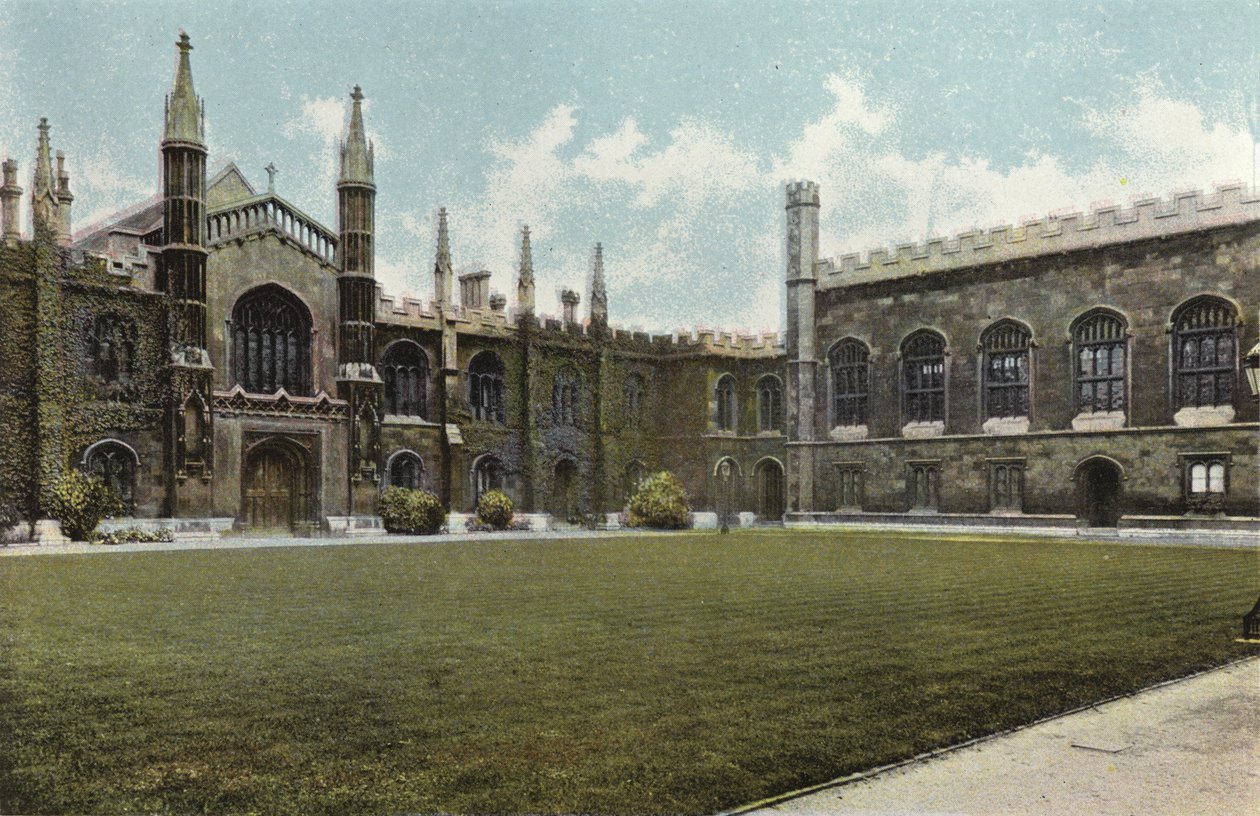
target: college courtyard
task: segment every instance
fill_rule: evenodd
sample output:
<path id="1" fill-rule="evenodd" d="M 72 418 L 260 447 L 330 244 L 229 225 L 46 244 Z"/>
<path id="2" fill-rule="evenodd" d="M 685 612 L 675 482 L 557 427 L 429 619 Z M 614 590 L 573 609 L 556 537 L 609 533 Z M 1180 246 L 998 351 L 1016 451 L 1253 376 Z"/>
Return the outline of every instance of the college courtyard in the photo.
<path id="1" fill-rule="evenodd" d="M 518 534 L 370 539 L 225 539 L 208 544 L 6 546 L 0 559 L 0 813 L 718 813 L 763 804 L 793 812 L 839 812 L 849 786 L 786 802 L 785 795 L 918 758 L 916 773 L 951 774 L 936 752 L 1226 664 L 1254 690 L 1256 646 L 1238 642 L 1242 615 L 1255 604 L 1260 551 L 1242 535 L 1221 546 L 925 531 L 760 528 L 733 532 Z M 1216 801 L 1199 772 L 1257 750 L 1243 720 L 1232 730 L 1219 705 L 1211 728 L 1236 750 L 1165 768 L 1162 785 L 1198 791 L 1222 813 L 1248 812 L 1258 793 L 1247 764 L 1224 772 L 1237 782 L 1232 799 Z M 1066 750 L 1097 758 L 1099 770 L 1147 756 L 1112 736 Z M 940 810 L 897 789 L 893 778 L 880 812 Z M 1010 812 L 1024 808 L 980 796 L 962 813 Z M 1084 775 L 1057 781 L 1060 793 L 1108 783 Z M 1113 809 L 1069 799 L 1093 812 L 1126 812 L 1148 792 Z M 1158 691 L 1194 697 L 1200 678 Z M 995 740 L 1031 739 L 1046 724 Z M 1016 748 L 1026 769 L 1037 754 Z M 1183 812 L 1172 798 L 1163 812 Z"/>

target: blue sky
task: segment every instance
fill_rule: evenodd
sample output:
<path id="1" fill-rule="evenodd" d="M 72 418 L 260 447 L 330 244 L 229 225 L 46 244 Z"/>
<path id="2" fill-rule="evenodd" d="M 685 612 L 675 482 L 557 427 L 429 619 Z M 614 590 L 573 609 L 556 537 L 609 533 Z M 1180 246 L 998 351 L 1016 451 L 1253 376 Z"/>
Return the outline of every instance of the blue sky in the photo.
<path id="1" fill-rule="evenodd" d="M 555 313 L 560 286 L 586 286 L 592 245 L 603 241 L 613 322 L 659 330 L 687 327 L 778 329 L 782 321 L 782 183 L 800 177 L 821 183 L 824 256 L 1115 202 L 1252 178 L 1252 146 L 1246 112 L 1260 85 L 1260 2 L 901 2 L 856 3 L 672 2 L 262 3 L 0 2 L 0 155 L 18 158 L 28 188 L 38 116 L 49 116 L 55 148 L 67 151 L 78 228 L 155 192 L 163 96 L 170 88 L 180 27 L 192 36 L 195 88 L 205 98 L 211 168 L 233 159 L 258 187 L 265 185 L 264 164 L 277 164 L 277 192 L 335 229 L 334 152 L 351 86 L 363 85 L 368 129 L 377 146 L 378 275 L 387 291 L 430 297 L 437 207 L 450 211 L 454 260 L 459 271 L 490 268 L 493 288 L 512 293 L 520 224 L 531 225 L 541 310 Z"/>

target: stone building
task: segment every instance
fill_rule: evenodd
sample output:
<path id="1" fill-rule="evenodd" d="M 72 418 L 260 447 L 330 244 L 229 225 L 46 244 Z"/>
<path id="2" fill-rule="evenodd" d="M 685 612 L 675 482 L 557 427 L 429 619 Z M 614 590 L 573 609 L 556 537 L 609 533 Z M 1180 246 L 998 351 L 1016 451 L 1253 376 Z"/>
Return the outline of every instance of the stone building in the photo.
<path id="1" fill-rule="evenodd" d="M 645 474 L 667 468 L 683 476 L 698 509 L 716 506 L 719 461 L 730 460 L 730 507 L 778 520 L 784 503 L 782 345 L 777 337 L 654 336 L 610 327 L 602 250 L 594 244 L 592 285 L 583 316 L 577 291 L 564 292 L 562 319 L 535 315 L 533 265 L 528 227 L 522 231 L 514 302 L 489 290 L 489 271 L 454 277 L 445 210 L 439 216 L 431 303 L 386 296 L 374 280 L 375 168 L 357 86 L 350 99 L 350 124 L 339 154 L 336 227 L 323 225 L 269 187 L 257 190 L 232 163 L 209 175 L 202 103 L 195 93 L 186 34 L 162 123 L 159 194 L 71 239 L 69 178 L 60 152 L 53 170 L 48 122 L 41 120 L 31 198 L 32 236 L 20 236 L 16 161 L 4 164 L 3 237 L 0 261 L 0 501 L 17 507 L 26 519 L 46 516 L 53 482 L 69 467 L 99 474 L 122 494 L 132 519 L 160 519 L 185 531 L 244 529 L 341 532 L 375 528 L 376 498 L 387 485 L 423 487 L 438 493 L 455 512 L 470 511 L 481 491 L 506 489 L 521 510 L 558 520 L 599 519 L 622 508 L 628 491 Z"/>

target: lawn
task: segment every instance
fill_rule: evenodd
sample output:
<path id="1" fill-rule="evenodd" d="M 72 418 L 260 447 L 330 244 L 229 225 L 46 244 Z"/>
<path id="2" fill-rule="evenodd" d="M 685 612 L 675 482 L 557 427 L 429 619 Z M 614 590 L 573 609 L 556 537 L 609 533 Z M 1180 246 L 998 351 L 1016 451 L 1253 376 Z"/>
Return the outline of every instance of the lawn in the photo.
<path id="1" fill-rule="evenodd" d="M 751 532 L 578 540 L 401 544 L 0 558 L 0 813 L 152 813 L 379 814 L 430 812 L 708 813 L 913 755 L 1246 655 L 1233 640 L 1260 584 L 1260 553 L 1253 551 L 882 534 Z"/>

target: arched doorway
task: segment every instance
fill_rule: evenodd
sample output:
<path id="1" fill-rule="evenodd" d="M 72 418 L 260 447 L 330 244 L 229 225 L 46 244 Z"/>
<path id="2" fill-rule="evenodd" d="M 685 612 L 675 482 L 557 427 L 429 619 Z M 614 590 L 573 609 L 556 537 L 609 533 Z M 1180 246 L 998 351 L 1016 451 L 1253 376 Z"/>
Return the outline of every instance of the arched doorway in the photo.
<path id="1" fill-rule="evenodd" d="M 255 532 L 291 532 L 301 525 L 309 524 L 312 519 L 311 479 L 304 452 L 291 443 L 281 439 L 261 441 L 247 453 L 243 483 L 242 521 L 246 527 Z"/>
<path id="2" fill-rule="evenodd" d="M 576 517 L 580 512 L 577 500 L 577 484 L 578 480 L 576 463 L 570 459 L 562 459 L 556 464 L 553 475 L 552 488 L 549 504 L 548 511 L 556 520 L 567 521 Z"/>
<path id="3" fill-rule="evenodd" d="M 712 473 L 712 507 L 716 511 L 719 525 L 725 523 L 729 526 L 738 526 L 739 522 L 738 515 L 743 503 L 742 472 L 738 462 L 728 456 L 717 460 Z"/>
<path id="4" fill-rule="evenodd" d="M 777 460 L 767 458 L 758 463 L 755 470 L 758 500 L 758 515 L 762 521 L 781 521 L 785 510 L 785 482 L 783 468 Z"/>
<path id="5" fill-rule="evenodd" d="M 1078 500 L 1078 518 L 1091 527 L 1116 527 L 1121 514 L 1121 501 L 1123 473 L 1119 465 L 1112 460 L 1104 457 L 1094 457 L 1079 464 L 1076 472 Z"/>

